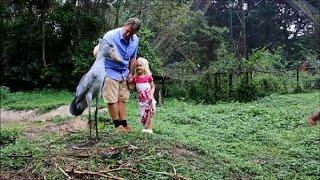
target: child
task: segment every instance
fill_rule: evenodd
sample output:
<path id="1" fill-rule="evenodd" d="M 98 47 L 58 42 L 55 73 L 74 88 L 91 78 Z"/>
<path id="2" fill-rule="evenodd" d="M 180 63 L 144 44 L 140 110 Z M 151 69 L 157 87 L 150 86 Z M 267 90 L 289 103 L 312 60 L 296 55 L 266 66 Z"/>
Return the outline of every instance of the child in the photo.
<path id="1" fill-rule="evenodd" d="M 155 108 L 156 102 L 153 96 L 154 96 L 155 86 L 153 80 L 152 75 L 149 69 L 148 61 L 144 58 L 139 57 L 137 60 L 137 65 L 135 70 L 133 79 L 129 85 L 131 90 L 132 89 L 136 86 L 138 100 L 139 112 L 141 118 L 141 122 L 144 128 L 141 132 L 153 133 L 151 120 L 153 117 L 155 113 L 156 107 Z"/>

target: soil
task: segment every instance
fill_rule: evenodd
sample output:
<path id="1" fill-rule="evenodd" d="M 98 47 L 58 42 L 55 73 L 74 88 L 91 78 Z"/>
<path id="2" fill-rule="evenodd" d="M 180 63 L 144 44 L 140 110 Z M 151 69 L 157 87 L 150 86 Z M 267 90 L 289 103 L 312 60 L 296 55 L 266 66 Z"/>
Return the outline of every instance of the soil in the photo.
<path id="1" fill-rule="evenodd" d="M 33 176 L 33 175 L 28 173 L 23 170 L 18 172 L 14 171 L 10 171 L 2 170 L 0 172 L 0 180 L 13 180 L 11 179 L 18 180 L 26 180 L 39 179 Z"/>
<path id="2" fill-rule="evenodd" d="M 86 114 L 88 114 L 88 110 L 85 111 L 82 116 L 75 117 L 70 114 L 68 105 L 64 105 L 57 108 L 49 112 L 42 114 L 40 114 L 38 110 L 28 110 L 18 111 L 1 109 L 0 120 L 1 128 L 4 128 L 13 124 L 20 124 L 26 128 L 23 131 L 24 136 L 29 139 L 34 139 L 45 133 L 49 133 L 54 132 L 62 136 L 68 133 L 77 132 L 82 131 L 88 129 L 88 123 Z M 53 119 L 62 119 L 61 122 L 54 122 Z M 108 109 L 100 109 L 99 112 L 106 112 Z"/>
<path id="3" fill-rule="evenodd" d="M 171 155 L 176 158 L 183 157 L 196 157 L 198 154 L 196 152 L 192 151 L 182 148 L 175 148 L 171 150 Z"/>

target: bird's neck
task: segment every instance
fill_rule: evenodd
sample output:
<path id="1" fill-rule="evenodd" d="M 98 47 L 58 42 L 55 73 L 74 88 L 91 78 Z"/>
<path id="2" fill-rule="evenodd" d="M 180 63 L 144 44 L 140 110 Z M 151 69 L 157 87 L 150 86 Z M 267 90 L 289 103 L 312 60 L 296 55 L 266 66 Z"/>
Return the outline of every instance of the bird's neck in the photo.
<path id="1" fill-rule="evenodd" d="M 103 62 L 105 58 L 102 53 L 98 53 L 96 59 L 96 61 L 102 61 Z"/>

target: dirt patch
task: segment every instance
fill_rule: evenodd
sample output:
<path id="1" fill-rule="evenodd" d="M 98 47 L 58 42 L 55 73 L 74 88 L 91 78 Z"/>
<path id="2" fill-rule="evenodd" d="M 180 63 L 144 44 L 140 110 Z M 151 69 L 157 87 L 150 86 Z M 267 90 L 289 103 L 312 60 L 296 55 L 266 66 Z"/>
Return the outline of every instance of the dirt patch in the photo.
<path id="1" fill-rule="evenodd" d="M 13 180 L 11 179 L 18 180 L 28 180 L 37 179 L 37 178 L 33 176 L 34 175 L 28 173 L 23 170 L 17 171 L 11 171 L 1 170 L 0 173 L 0 180 Z"/>
<path id="2" fill-rule="evenodd" d="M 50 122 L 46 123 L 45 124 L 38 127 L 31 126 L 27 127 L 25 131 L 24 132 L 24 136 L 28 138 L 29 139 L 35 139 L 39 137 L 41 135 L 45 133 L 55 133 L 60 135 L 61 136 L 62 136 L 69 133 L 78 132 L 82 131 L 88 128 L 88 122 L 87 120 L 83 120 L 79 117 L 76 118 L 68 120 L 58 123 L 54 123 Z"/>
<path id="3" fill-rule="evenodd" d="M 21 111 L 17 111 L 1 109 L 0 119 L 2 124 L 13 122 L 22 121 L 49 121 L 53 120 L 54 117 L 72 117 L 72 116 L 69 112 L 69 105 L 64 105 L 47 113 L 41 114 L 38 113 L 38 110 Z M 105 108 L 99 110 L 99 113 L 104 112 L 108 110 Z M 83 114 L 84 115 L 88 114 L 88 109 L 86 109 Z"/>
<path id="4" fill-rule="evenodd" d="M 171 155 L 176 158 L 183 157 L 195 157 L 199 155 L 196 152 L 192 151 L 182 148 L 175 148 L 171 150 Z"/>
<path id="5" fill-rule="evenodd" d="M 62 117 L 69 116 L 71 117 L 72 116 L 69 112 L 69 106 L 67 105 L 63 105 L 65 106 L 61 106 L 56 109 L 53 110 L 47 113 L 36 116 L 29 119 L 31 121 L 39 120 L 40 121 L 47 121 L 51 120 L 55 117 L 58 116 Z"/>
<path id="6" fill-rule="evenodd" d="M 0 112 L 1 113 L 0 116 L 1 124 L 7 123 L 9 122 L 26 121 L 29 119 L 37 116 L 37 110 L 20 111 L 16 111 L 10 110 L 1 109 Z"/>
<path id="7" fill-rule="evenodd" d="M 86 120 L 82 120 L 81 117 L 76 117 L 72 116 L 69 112 L 69 105 L 60 106 L 60 107 L 49 112 L 43 114 L 39 114 L 37 110 L 21 111 L 17 111 L 1 109 L 0 119 L 1 127 L 4 127 L 11 124 L 17 124 L 17 123 L 21 124 L 25 127 L 24 134 L 27 138 L 34 139 L 45 133 L 56 133 L 60 135 L 64 135 L 71 132 L 75 132 L 82 131 L 88 128 L 88 122 L 86 118 L 83 118 Z M 65 119 L 61 122 L 57 123 L 51 122 L 55 118 Z M 105 112 L 108 110 L 105 108 L 103 109 L 99 109 L 99 113 Z M 39 125 L 34 124 L 35 120 L 36 121 L 44 122 Z M 86 109 L 82 115 L 88 115 L 88 109 Z"/>

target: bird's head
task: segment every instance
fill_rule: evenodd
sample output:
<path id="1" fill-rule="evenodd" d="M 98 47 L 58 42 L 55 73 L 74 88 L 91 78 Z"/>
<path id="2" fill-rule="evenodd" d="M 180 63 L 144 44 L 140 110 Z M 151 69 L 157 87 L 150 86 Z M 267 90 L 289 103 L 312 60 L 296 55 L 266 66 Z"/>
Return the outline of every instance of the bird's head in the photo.
<path id="1" fill-rule="evenodd" d="M 121 61 L 121 57 L 115 45 L 108 41 L 104 39 L 100 39 L 99 44 L 99 50 L 102 54 L 104 56 L 110 59 L 112 59 L 117 62 L 120 62 Z"/>

